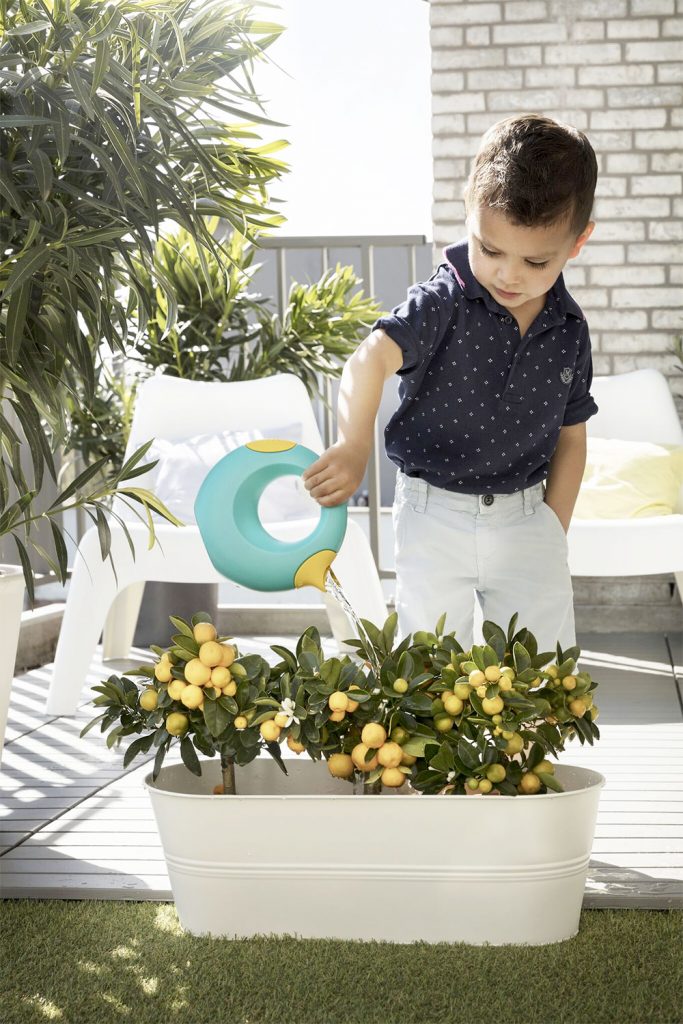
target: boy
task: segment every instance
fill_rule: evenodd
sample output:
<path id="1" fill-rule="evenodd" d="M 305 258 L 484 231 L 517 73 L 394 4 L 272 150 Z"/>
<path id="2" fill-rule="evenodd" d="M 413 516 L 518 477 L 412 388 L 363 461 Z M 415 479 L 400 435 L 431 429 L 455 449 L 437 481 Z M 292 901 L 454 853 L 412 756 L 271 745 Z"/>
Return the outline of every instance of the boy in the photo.
<path id="1" fill-rule="evenodd" d="M 303 474 L 306 488 L 321 505 L 337 505 L 352 496 L 364 475 L 384 381 L 395 372 L 400 378 L 400 405 L 384 431 L 387 453 L 399 470 L 393 511 L 397 577 L 396 600 L 401 635 L 433 627 L 442 612 L 465 650 L 472 644 L 475 593 L 485 617 L 506 627 L 513 612 L 537 637 L 540 650 L 553 650 L 557 641 L 565 648 L 575 643 L 572 585 L 568 566 L 566 536 L 586 461 L 586 420 L 598 410 L 590 394 L 592 371 L 590 339 L 584 316 L 565 288 L 561 271 L 568 260 L 576 257 L 595 227 L 590 218 L 597 175 L 596 154 L 583 133 L 542 116 L 525 114 L 496 123 L 484 136 L 464 192 L 467 238 L 444 249 L 445 260 L 428 281 L 411 287 L 406 301 L 380 320 L 344 367 L 338 402 L 338 440 Z"/>

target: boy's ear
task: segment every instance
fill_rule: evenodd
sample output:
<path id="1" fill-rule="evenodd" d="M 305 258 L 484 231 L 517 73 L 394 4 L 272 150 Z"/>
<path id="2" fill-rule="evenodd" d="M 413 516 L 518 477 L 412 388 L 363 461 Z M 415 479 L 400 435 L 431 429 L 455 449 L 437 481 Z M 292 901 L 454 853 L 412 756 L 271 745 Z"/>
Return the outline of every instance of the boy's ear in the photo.
<path id="1" fill-rule="evenodd" d="M 592 233 L 595 227 L 595 222 L 589 222 L 584 230 L 576 239 L 573 247 L 568 256 L 568 259 L 575 258 L 579 253 L 581 249 Z"/>

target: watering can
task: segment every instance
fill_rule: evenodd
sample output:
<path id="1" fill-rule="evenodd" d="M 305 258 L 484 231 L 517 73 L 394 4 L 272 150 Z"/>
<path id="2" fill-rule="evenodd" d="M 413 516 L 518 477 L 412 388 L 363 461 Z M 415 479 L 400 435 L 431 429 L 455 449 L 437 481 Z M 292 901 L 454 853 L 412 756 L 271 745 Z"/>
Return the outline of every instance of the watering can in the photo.
<path id="1" fill-rule="evenodd" d="M 207 474 L 198 492 L 194 507 L 197 525 L 211 562 L 221 574 L 239 584 L 258 591 L 279 591 L 310 585 L 324 591 L 327 572 L 343 541 L 347 524 L 347 506 L 322 507 L 319 521 L 311 535 L 293 542 L 282 541 L 269 534 L 261 523 L 258 512 L 259 499 L 267 486 L 281 475 L 299 475 L 320 457 L 311 450 L 289 440 L 265 439 L 250 442 L 225 455 Z"/>

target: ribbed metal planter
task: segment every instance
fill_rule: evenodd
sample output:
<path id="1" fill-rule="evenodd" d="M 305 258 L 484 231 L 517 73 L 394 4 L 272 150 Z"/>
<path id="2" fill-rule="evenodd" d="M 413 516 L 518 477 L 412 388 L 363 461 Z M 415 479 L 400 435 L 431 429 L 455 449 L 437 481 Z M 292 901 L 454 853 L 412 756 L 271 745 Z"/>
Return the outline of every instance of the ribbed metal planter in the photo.
<path id="1" fill-rule="evenodd" d="M 288 758 L 289 778 L 268 758 L 262 758 L 236 772 L 238 796 L 209 796 L 220 775 L 218 761 L 203 761 L 203 776 L 197 779 L 180 764 L 162 769 L 155 783 L 147 779 L 181 925 L 191 933 L 240 938 L 263 934 L 342 939 L 539 945 L 561 941 L 577 933 L 603 775 L 570 765 L 556 768 L 565 792 L 523 797 L 485 796 L 424 796 L 404 791 L 378 796 L 352 796 L 349 784 L 332 778 L 323 764 Z"/>

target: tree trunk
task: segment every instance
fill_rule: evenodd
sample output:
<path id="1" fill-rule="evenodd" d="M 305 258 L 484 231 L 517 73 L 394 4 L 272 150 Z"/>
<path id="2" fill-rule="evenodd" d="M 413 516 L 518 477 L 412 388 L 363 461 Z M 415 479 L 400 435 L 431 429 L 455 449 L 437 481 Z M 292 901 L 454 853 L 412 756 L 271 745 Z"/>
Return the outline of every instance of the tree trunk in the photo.
<path id="1" fill-rule="evenodd" d="M 234 759 L 228 755 L 221 754 L 221 764 L 223 788 L 224 795 L 235 795 L 236 791 L 234 767 Z"/>

